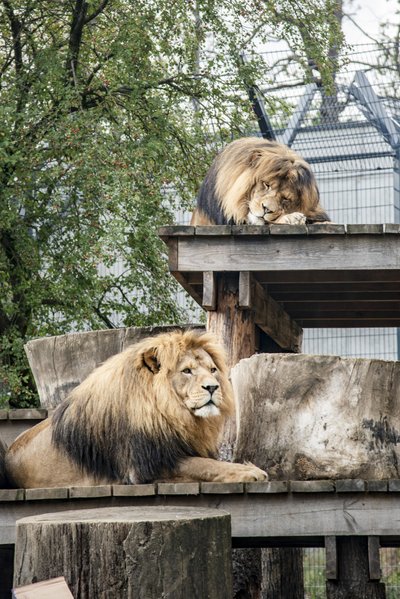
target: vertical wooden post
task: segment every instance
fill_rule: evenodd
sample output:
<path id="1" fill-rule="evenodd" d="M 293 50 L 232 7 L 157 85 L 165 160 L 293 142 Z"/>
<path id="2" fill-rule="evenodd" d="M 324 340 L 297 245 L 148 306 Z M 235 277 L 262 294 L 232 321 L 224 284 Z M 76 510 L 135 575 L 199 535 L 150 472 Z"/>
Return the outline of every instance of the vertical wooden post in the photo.
<path id="1" fill-rule="evenodd" d="M 336 537 L 337 565 L 337 580 L 328 579 L 326 585 L 327 595 L 327 599 L 385 599 L 385 585 L 377 580 L 379 565 L 379 546 L 375 537 Z"/>
<path id="2" fill-rule="evenodd" d="M 304 595 L 302 560 L 302 549 L 264 549 L 264 581 L 263 577 L 262 556 L 261 549 L 234 550 L 233 554 L 234 598 L 260 599 L 261 594 L 269 599 L 301 599 Z M 227 353 L 229 366 L 232 367 L 242 359 L 254 355 L 264 333 L 255 325 L 255 314 L 249 305 L 249 309 L 243 309 L 243 298 L 239 298 L 239 273 L 229 274 L 224 273 L 217 276 L 215 296 L 212 301 L 208 301 L 207 306 L 213 304 L 213 309 L 208 311 L 207 329 L 216 334 L 223 343 Z M 234 423 L 225 429 L 220 455 L 224 459 L 232 459 L 237 425 Z M 207 291 L 207 297 L 213 295 Z M 290 588 L 290 594 L 286 594 Z"/>

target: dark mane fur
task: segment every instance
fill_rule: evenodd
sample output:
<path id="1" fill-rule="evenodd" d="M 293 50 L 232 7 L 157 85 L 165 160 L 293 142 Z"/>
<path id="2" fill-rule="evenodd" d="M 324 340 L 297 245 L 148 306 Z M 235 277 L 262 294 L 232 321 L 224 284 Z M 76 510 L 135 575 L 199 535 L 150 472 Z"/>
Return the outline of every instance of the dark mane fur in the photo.
<path id="1" fill-rule="evenodd" d="M 75 414 L 80 417 L 71 419 L 68 412 L 71 402 L 67 398 L 56 410 L 53 415 L 53 431 L 52 440 L 56 447 L 66 453 L 82 470 L 100 479 L 105 478 L 115 482 L 126 483 L 142 483 L 151 482 L 173 471 L 182 458 L 199 455 L 184 441 L 171 431 L 170 436 L 152 437 L 139 430 L 134 431 L 127 425 L 127 419 L 120 418 L 116 422 L 117 414 L 113 415 L 113 425 L 104 429 L 101 436 L 94 433 L 85 410 L 81 409 Z M 127 480 L 127 473 L 135 471 L 135 480 Z M 110 431 L 114 431 L 116 437 L 110 436 Z M 115 448 L 117 441 L 119 445 L 117 452 Z"/>

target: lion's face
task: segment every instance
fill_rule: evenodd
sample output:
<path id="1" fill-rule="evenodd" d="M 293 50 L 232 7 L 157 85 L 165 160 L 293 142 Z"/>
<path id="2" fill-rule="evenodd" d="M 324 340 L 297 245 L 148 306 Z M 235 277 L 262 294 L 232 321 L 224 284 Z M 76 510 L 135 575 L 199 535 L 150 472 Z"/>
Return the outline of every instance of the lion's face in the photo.
<path id="1" fill-rule="evenodd" d="M 280 185 L 275 181 L 270 182 L 262 181 L 258 181 L 252 189 L 250 193 L 247 220 L 247 224 L 263 224 L 275 221 L 284 214 L 288 214 L 299 211 L 301 203 L 295 192 L 289 184 L 281 183 Z"/>
<path id="2" fill-rule="evenodd" d="M 187 351 L 183 357 L 179 360 L 176 370 L 171 374 L 171 382 L 173 389 L 186 408 L 195 416 L 205 418 L 220 415 L 220 407 L 223 400 L 219 369 L 211 357 L 204 349 L 199 348 Z"/>

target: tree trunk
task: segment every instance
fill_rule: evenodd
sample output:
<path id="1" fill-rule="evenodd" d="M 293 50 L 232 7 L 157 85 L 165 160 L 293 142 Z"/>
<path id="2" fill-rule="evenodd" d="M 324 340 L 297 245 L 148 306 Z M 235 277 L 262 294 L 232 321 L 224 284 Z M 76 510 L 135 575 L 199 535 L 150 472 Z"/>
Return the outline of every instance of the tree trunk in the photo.
<path id="1" fill-rule="evenodd" d="M 367 537 L 339 537 L 336 539 L 337 547 L 337 554 L 338 580 L 329 580 L 326 585 L 327 595 L 327 599 L 385 599 L 385 585 L 377 580 L 370 580 L 368 556 L 368 541 Z"/>
<path id="2" fill-rule="evenodd" d="M 216 510 L 187 508 L 149 507 L 138 508 L 128 507 L 70 511 L 31 517 L 19 520 L 17 527 L 14 586 L 19 586 L 56 577 L 63 575 L 75 599 L 139 599 L 155 598 L 174 599 L 180 596 L 195 599 L 229 599 L 232 595 L 231 548 L 230 516 Z"/>
<path id="3" fill-rule="evenodd" d="M 303 559 L 303 553 L 302 549 L 294 548 L 275 548 L 262 550 L 262 571 L 263 575 L 262 594 L 262 599 L 304 599 Z"/>

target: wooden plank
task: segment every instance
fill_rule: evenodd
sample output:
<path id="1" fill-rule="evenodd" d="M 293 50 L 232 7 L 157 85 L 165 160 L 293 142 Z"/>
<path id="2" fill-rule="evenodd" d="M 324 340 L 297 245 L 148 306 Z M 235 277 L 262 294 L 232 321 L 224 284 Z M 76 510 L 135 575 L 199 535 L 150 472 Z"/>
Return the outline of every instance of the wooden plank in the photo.
<path id="1" fill-rule="evenodd" d="M 373 301 L 378 301 L 382 303 L 389 301 L 398 301 L 400 290 L 400 285 L 396 283 L 397 291 L 357 291 L 348 289 L 344 291 L 340 290 L 336 291 L 333 289 L 327 290 L 325 285 L 325 291 L 312 289 L 308 291 L 306 284 L 299 288 L 299 292 L 287 291 L 277 291 L 274 285 L 268 285 L 270 295 L 277 301 L 285 304 L 289 308 L 295 304 L 310 302 L 324 302 L 328 301 L 337 303 L 346 301 L 362 303 Z"/>
<path id="2" fill-rule="evenodd" d="M 304 236 L 289 235 L 285 236 L 256 236 L 252 237 L 230 236 L 218 236 L 205 239 L 199 236 L 192 238 L 179 238 L 179 254 L 177 271 L 203 271 L 206 263 L 209 270 L 234 272 L 241 271 L 279 271 L 287 270 L 289 264 L 292 271 L 355 271 L 395 270 L 399 275 L 400 267 L 400 249 L 396 236 L 374 235 L 367 235 Z"/>
<path id="3" fill-rule="evenodd" d="M 367 488 L 369 492 L 387 492 L 388 490 L 388 481 L 386 480 L 368 480 L 367 483 Z"/>
<path id="4" fill-rule="evenodd" d="M 168 260 L 169 270 L 172 272 L 180 270 L 178 263 L 178 255 L 179 249 L 178 242 L 178 238 L 169 237 L 167 241 L 168 251 Z"/>
<path id="5" fill-rule="evenodd" d="M 25 493 L 24 489 L 0 489 L 0 502 L 19 501 L 24 501 L 25 497 Z M 1 521 L 1 516 L 0 518 L 0 523 Z"/>
<path id="6" fill-rule="evenodd" d="M 392 479 L 388 481 L 388 491 L 391 492 L 395 493 L 400 492 L 400 479 Z"/>
<path id="7" fill-rule="evenodd" d="M 346 289 L 353 287 L 362 290 L 367 288 L 374 289 L 380 288 L 375 286 L 384 283 L 386 288 L 395 290 L 399 287 L 391 287 L 386 285 L 392 283 L 397 285 L 400 281 L 400 271 L 379 269 L 375 270 L 360 270 L 354 269 L 334 271 L 336 270 L 324 270 L 317 269 L 296 271 L 285 268 L 279 271 L 266 270 L 255 270 L 254 274 L 257 280 L 264 285 L 277 284 L 292 285 L 293 287 L 301 285 L 312 285 L 319 286 L 326 284 L 340 288 Z"/>
<path id="8" fill-rule="evenodd" d="M 250 494 L 257 493 L 265 494 L 276 493 L 287 493 L 289 489 L 289 485 L 287 481 L 269 481 L 265 482 L 253 482 L 245 484 L 245 491 Z"/>
<path id="9" fill-rule="evenodd" d="M 156 489 L 155 484 L 137 484 L 135 485 L 112 485 L 112 495 L 116 497 L 137 497 L 152 496 L 156 495 Z"/>
<path id="10" fill-rule="evenodd" d="M 195 233 L 195 226 L 187 226 L 175 225 L 173 226 L 163 226 L 158 229 L 158 234 L 163 240 L 167 240 L 171 236 L 193 236 Z"/>
<path id="11" fill-rule="evenodd" d="M 336 580 L 338 576 L 337 550 L 336 536 L 326 536 L 325 539 L 326 565 L 325 576 L 327 580 Z"/>
<path id="12" fill-rule="evenodd" d="M 336 490 L 338 493 L 361 492 L 365 492 L 365 481 L 358 479 L 345 479 L 343 480 L 336 480 L 335 483 Z"/>
<path id="13" fill-rule="evenodd" d="M 203 271 L 203 290 L 202 307 L 206 310 L 216 310 L 217 292 L 217 288 L 216 273 L 212 271 Z"/>
<path id="14" fill-rule="evenodd" d="M 55 487 L 51 488 L 41 488 L 25 489 L 25 497 L 26 501 L 42 500 L 63 499 L 67 499 L 69 495 L 69 489 L 65 487 Z"/>
<path id="15" fill-rule="evenodd" d="M 338 312 L 346 312 L 363 313 L 367 312 L 376 313 L 400 313 L 400 300 L 366 300 L 362 301 L 345 299 L 341 301 L 338 298 L 333 301 L 329 300 L 323 300 L 315 297 L 314 302 L 292 301 L 281 300 L 286 310 L 295 317 L 305 318 L 309 315 L 324 315 L 325 312 L 337 313 Z"/>
<path id="16" fill-rule="evenodd" d="M 237 236 L 244 235 L 248 236 L 251 235 L 269 235 L 271 227 L 268 225 L 232 225 L 232 235 L 239 235 Z"/>
<path id="17" fill-rule="evenodd" d="M 348 224 L 346 226 L 347 234 L 352 235 L 358 235 L 362 234 L 367 235 L 384 234 L 384 228 L 383 224 Z"/>
<path id="18" fill-rule="evenodd" d="M 8 416 L 9 420 L 42 420 L 46 418 L 48 414 L 47 409 L 14 409 L 9 411 Z"/>
<path id="19" fill-rule="evenodd" d="M 345 235 L 346 231 L 346 225 L 340 224 L 329 223 L 321 224 L 313 223 L 315 224 L 307 224 L 307 231 L 309 235 Z"/>
<path id="20" fill-rule="evenodd" d="M 96 498 L 107 497 L 111 496 L 111 485 L 101 485 L 97 486 L 92 486 L 70 487 L 69 490 L 69 496 L 71 499 L 76 498 L 81 498 L 79 499 L 88 498 Z"/>
<path id="21" fill-rule="evenodd" d="M 201 482 L 200 487 L 201 493 L 208 494 L 243 494 L 244 490 L 244 486 L 243 483 L 215 483 Z"/>
<path id="22" fill-rule="evenodd" d="M 400 224 L 388 223 L 387 223 L 383 225 L 385 234 L 396 234 L 396 235 L 400 234 Z"/>
<path id="23" fill-rule="evenodd" d="M 299 235 L 303 236 L 308 234 L 307 225 L 293 224 L 277 224 L 275 225 L 271 225 L 270 230 L 270 235 L 277 236 L 284 236 Z"/>
<path id="24" fill-rule="evenodd" d="M 290 486 L 290 490 L 294 493 L 319 493 L 334 492 L 335 488 L 334 481 L 330 480 L 317 480 L 313 481 L 291 481 Z"/>
<path id="25" fill-rule="evenodd" d="M 5 409 L 0 409 L 0 420 L 7 420 L 8 418 L 8 413 L 9 411 Z"/>
<path id="26" fill-rule="evenodd" d="M 232 232 L 231 225 L 203 225 L 201 226 L 195 226 L 195 236 L 230 236 Z"/>
<path id="27" fill-rule="evenodd" d="M 380 556 L 379 552 L 380 546 L 379 537 L 375 536 L 368 536 L 368 554 L 369 576 L 369 580 L 380 580 L 381 578 Z"/>
<path id="28" fill-rule="evenodd" d="M 157 488 L 157 493 L 160 495 L 198 495 L 200 491 L 200 484 L 196 482 L 192 482 L 190 483 L 158 483 Z"/>
<path id="29" fill-rule="evenodd" d="M 289 351 L 297 352 L 301 351 L 302 335 L 302 330 L 298 325 L 280 305 L 270 296 L 266 292 L 262 287 L 249 272 L 240 272 L 239 279 L 239 309 L 251 309 L 254 313 L 254 322 L 284 350 Z"/>
<path id="30" fill-rule="evenodd" d="M 9 544 L 15 542 L 15 522 L 20 518 L 38 514 L 90 507 L 145 505 L 150 506 L 175 506 L 216 507 L 231 514 L 232 520 L 232 533 L 236 546 L 261 546 L 278 546 L 287 544 L 292 540 L 305 546 L 320 546 L 325 536 L 379 536 L 382 545 L 389 546 L 400 542 L 400 528 L 393 516 L 398 512 L 398 493 L 370 493 L 364 492 L 346 493 L 239 493 L 203 493 L 198 496 L 190 495 L 120 496 L 95 498 L 39 501 L 10 501 L 2 505 L 0 512 L 0 544 Z"/>

